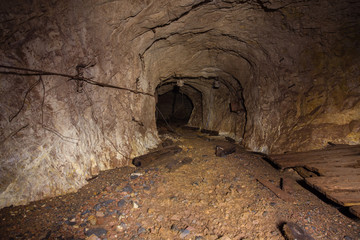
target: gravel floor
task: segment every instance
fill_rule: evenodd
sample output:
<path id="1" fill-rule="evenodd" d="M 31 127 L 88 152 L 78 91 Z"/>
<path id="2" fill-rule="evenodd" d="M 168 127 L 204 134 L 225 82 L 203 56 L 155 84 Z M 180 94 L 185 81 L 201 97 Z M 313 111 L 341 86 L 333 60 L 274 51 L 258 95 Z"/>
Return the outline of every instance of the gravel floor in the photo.
<path id="1" fill-rule="evenodd" d="M 174 139 L 184 151 L 159 162 L 155 162 L 145 168 L 126 167 L 103 172 L 76 193 L 31 203 L 25 206 L 4 208 L 0 212 L 0 231 L 1 239 L 197 239 L 284 239 L 282 227 L 287 222 L 295 223 L 315 239 L 341 239 L 352 240 L 360 239 L 360 220 L 343 214 L 338 207 L 323 199 L 301 185 L 301 179 L 295 171 L 289 170 L 282 172 L 274 168 L 258 154 L 239 150 L 235 153 L 224 157 L 215 157 L 214 148 L 221 140 L 218 136 L 210 138 L 200 134 L 182 130 L 181 136 Z M 286 202 L 279 198 L 271 191 L 259 182 L 258 178 L 269 181 L 278 187 L 281 178 L 286 179 L 289 190 L 295 201 Z"/>

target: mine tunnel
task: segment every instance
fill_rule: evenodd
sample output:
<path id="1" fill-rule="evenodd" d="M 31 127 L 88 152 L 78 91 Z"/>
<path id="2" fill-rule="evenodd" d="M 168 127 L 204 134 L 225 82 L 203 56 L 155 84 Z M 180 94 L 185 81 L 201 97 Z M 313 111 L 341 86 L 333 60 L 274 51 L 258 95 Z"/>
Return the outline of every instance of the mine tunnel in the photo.
<path id="1" fill-rule="evenodd" d="M 298 239 L 360 239 L 360 79 L 360 2 L 351 0 L 340 1 L 250 0 L 169 0 L 27 1 L 14 0 L 0 2 L 0 97 L 0 238 L 9 239 Z"/>
<path id="2" fill-rule="evenodd" d="M 162 125 L 167 122 L 167 123 L 181 125 L 186 125 L 188 122 L 193 111 L 194 105 L 191 99 L 188 95 L 184 93 L 180 86 L 175 85 L 170 91 L 160 95 L 158 95 L 158 99 L 156 107 L 156 116 L 157 126 Z"/>

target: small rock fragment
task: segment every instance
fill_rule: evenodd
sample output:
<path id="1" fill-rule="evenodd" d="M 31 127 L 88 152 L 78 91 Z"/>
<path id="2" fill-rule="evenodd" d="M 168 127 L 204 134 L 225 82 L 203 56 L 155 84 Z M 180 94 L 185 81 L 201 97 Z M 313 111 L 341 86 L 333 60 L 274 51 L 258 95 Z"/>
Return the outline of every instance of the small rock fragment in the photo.
<path id="1" fill-rule="evenodd" d="M 92 225 L 96 225 L 97 221 L 96 217 L 94 215 L 90 215 L 88 218 L 88 222 Z"/>
<path id="2" fill-rule="evenodd" d="M 127 202 L 123 199 L 122 198 L 119 202 L 118 200 L 117 206 L 119 207 L 123 207 L 126 203 Z"/>
<path id="3" fill-rule="evenodd" d="M 137 232 L 138 234 L 139 235 L 146 232 L 146 229 L 142 227 L 140 227 Z"/>
<path id="4" fill-rule="evenodd" d="M 133 173 L 130 175 L 130 179 L 135 180 L 133 179 L 139 178 L 137 177 L 144 175 L 141 173 Z"/>
<path id="5" fill-rule="evenodd" d="M 92 234 L 92 235 L 86 238 L 86 240 L 100 240 L 100 238 L 99 238 L 94 234 Z"/>
<path id="6" fill-rule="evenodd" d="M 105 215 L 103 212 L 99 211 L 97 212 L 96 213 L 96 217 L 104 217 Z"/>
<path id="7" fill-rule="evenodd" d="M 132 187 L 129 185 L 125 186 L 122 190 L 123 192 L 132 193 L 133 191 Z"/>
<path id="8" fill-rule="evenodd" d="M 306 234 L 305 230 L 295 223 L 290 222 L 285 224 L 284 223 L 283 229 L 285 237 L 289 240 L 314 240 L 307 232 Z"/>
<path id="9" fill-rule="evenodd" d="M 178 227 L 174 224 L 173 224 L 170 229 L 173 231 L 179 231 Z"/>
<path id="10" fill-rule="evenodd" d="M 231 240 L 231 238 L 225 235 L 220 238 L 218 239 L 221 240 Z"/>
<path id="11" fill-rule="evenodd" d="M 180 163 L 184 164 L 188 164 L 192 162 L 192 158 L 188 157 L 186 157 L 180 161 L 182 162 Z"/>
<path id="12" fill-rule="evenodd" d="M 89 211 L 91 210 L 87 209 L 81 213 L 81 217 L 82 216 L 86 214 L 91 212 Z"/>
<path id="13" fill-rule="evenodd" d="M 137 202 L 133 201 L 133 208 L 137 209 L 138 207 L 139 209 L 139 206 Z"/>
<path id="14" fill-rule="evenodd" d="M 180 230 L 180 238 L 184 238 L 191 233 L 190 232 L 188 229 L 182 229 L 184 230 Z"/>
<path id="15" fill-rule="evenodd" d="M 92 228 L 94 229 L 90 229 L 85 232 L 86 237 L 87 236 L 96 235 L 98 237 L 105 236 L 107 234 L 107 230 L 106 230 L 102 228 Z"/>

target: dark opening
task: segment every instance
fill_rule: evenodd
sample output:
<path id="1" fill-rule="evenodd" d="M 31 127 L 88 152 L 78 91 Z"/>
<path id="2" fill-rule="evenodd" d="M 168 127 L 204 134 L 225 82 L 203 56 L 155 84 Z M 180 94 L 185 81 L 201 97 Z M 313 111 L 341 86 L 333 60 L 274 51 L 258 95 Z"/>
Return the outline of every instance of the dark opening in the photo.
<path id="1" fill-rule="evenodd" d="M 190 98 L 185 94 L 181 90 L 179 86 L 174 86 L 172 90 L 168 92 L 158 96 L 158 100 L 156 108 L 156 114 L 157 126 L 165 124 L 165 120 L 169 124 L 178 126 L 187 124 L 189 120 L 194 107 L 192 102 Z"/>

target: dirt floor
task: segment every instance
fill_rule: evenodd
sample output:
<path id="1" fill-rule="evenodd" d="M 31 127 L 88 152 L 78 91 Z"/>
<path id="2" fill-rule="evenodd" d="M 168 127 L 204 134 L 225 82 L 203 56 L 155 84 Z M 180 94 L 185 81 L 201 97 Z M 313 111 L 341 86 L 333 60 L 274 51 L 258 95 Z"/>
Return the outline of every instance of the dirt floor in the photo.
<path id="1" fill-rule="evenodd" d="M 163 135 L 162 138 L 170 138 L 182 148 L 181 152 L 141 168 L 127 167 L 102 172 L 76 193 L 31 203 L 25 206 L 4 208 L 0 212 L 0 239 L 172 239 L 284 239 L 283 225 L 290 222 L 295 223 L 305 231 L 314 239 L 338 239 L 355 240 L 360 239 L 360 220 L 343 213 L 342 209 L 330 203 L 301 184 L 301 178 L 293 169 L 281 172 L 273 167 L 258 154 L 247 152 L 238 147 L 237 152 L 223 157 L 216 157 L 214 152 L 215 146 L 223 141 L 221 137 L 210 137 L 205 134 L 184 130 L 178 130 L 181 136 Z M 293 200 L 289 201 L 282 200 L 256 179 L 269 181 L 278 187 L 281 179 L 286 179 L 287 192 L 291 193 Z"/>

